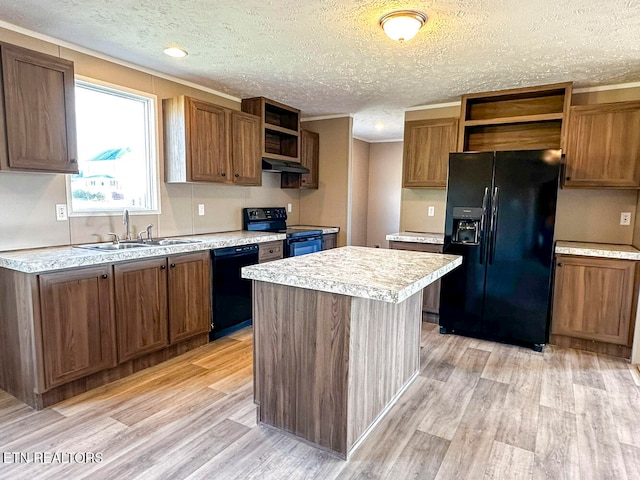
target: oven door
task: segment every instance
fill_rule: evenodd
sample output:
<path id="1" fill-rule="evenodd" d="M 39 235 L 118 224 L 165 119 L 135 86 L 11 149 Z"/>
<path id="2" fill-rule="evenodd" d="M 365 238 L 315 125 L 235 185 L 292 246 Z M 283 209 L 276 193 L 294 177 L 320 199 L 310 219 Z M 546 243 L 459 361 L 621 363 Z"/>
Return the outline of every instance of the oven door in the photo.
<path id="1" fill-rule="evenodd" d="M 322 236 L 314 236 L 310 237 L 295 239 L 291 239 L 287 241 L 288 250 L 287 257 L 291 257 L 303 255 L 312 253 L 317 252 L 322 250 Z"/>

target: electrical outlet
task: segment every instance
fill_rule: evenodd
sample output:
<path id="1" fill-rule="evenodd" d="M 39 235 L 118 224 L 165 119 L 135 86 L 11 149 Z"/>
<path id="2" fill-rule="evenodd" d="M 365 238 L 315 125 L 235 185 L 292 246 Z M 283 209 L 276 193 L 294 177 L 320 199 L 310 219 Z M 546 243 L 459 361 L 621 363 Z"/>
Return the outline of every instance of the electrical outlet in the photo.
<path id="1" fill-rule="evenodd" d="M 429 206 L 428 209 L 428 215 L 429 217 L 433 217 L 435 214 L 435 207 L 433 206 Z"/>
<path id="2" fill-rule="evenodd" d="M 200 216 L 204 216 L 205 214 L 205 205 L 203 204 L 198 204 L 198 215 Z"/>
<path id="3" fill-rule="evenodd" d="M 287 205 L 287 210 L 290 214 L 292 211 L 292 205 L 293 204 L 289 203 Z"/>
<path id="4" fill-rule="evenodd" d="M 621 212 L 620 219 L 620 225 L 630 225 L 631 223 L 631 212 Z"/>
<path id="5" fill-rule="evenodd" d="M 56 204 L 56 217 L 57 221 L 65 221 L 68 219 L 67 210 L 67 205 L 65 204 Z"/>

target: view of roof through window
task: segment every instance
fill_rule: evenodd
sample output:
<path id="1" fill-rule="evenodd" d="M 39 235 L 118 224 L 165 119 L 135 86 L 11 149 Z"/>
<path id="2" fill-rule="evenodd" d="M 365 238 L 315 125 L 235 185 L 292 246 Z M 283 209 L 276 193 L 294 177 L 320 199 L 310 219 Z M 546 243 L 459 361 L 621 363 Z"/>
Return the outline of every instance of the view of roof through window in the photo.
<path id="1" fill-rule="evenodd" d="M 155 158 L 150 158 L 149 111 L 151 99 L 84 82 L 76 82 L 76 114 L 79 166 L 79 173 L 71 177 L 71 200 L 73 212 L 91 212 L 120 210 L 124 208 L 151 210 L 155 208 L 155 196 L 152 191 L 154 184 Z"/>

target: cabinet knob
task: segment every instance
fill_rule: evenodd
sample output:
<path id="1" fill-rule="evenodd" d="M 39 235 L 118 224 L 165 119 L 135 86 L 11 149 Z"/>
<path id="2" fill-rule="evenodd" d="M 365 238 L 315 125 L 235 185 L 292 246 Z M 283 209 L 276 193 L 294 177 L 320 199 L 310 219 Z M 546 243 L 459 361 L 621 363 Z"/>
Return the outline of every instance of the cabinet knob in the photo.
<path id="1" fill-rule="evenodd" d="M 561 267 L 564 265 L 561 263 L 557 263 L 557 267 Z"/>
<path id="2" fill-rule="evenodd" d="M 274 253 L 273 249 L 271 249 L 270 248 L 269 253 Z"/>
<path id="3" fill-rule="evenodd" d="M 108 277 L 108 275 L 106 274 L 104 274 L 102 275 L 101 276 L 102 279 L 107 279 Z"/>
<path id="4" fill-rule="evenodd" d="M 70 161 L 70 163 L 75 164 L 77 163 L 77 159 L 73 158 L 71 158 Z"/>
<path id="5" fill-rule="evenodd" d="M 306 180 L 304 179 L 303 178 L 302 183 L 306 183 Z"/>
<path id="6" fill-rule="evenodd" d="M 565 179 L 568 181 L 571 180 L 571 176 L 567 176 Z"/>
<path id="7" fill-rule="evenodd" d="M 161 265 L 160 268 L 162 270 L 166 269 L 166 265 Z"/>
<path id="8" fill-rule="evenodd" d="M 170 266 L 171 268 L 175 268 L 176 264 L 175 263 L 171 263 Z"/>
<path id="9" fill-rule="evenodd" d="M 225 171 L 224 173 L 223 171 L 221 174 L 222 177 L 225 177 L 226 175 Z"/>
<path id="10" fill-rule="evenodd" d="M 239 174 L 237 173 L 234 175 L 237 179 L 239 176 Z"/>

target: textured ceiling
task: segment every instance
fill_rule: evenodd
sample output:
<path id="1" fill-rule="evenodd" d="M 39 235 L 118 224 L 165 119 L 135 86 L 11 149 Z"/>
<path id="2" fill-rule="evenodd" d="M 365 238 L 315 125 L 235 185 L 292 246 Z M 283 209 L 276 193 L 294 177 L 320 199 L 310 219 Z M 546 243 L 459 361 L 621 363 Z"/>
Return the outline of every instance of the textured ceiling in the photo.
<path id="1" fill-rule="evenodd" d="M 459 100 L 460 94 L 567 81 L 581 87 L 640 81 L 640 0 L 537 0 L 448 0 L 411 2 L 372 0 L 238 0 L 231 2 L 199 0 L 1 0 L 0 19 L 13 24 L 239 97 L 265 96 L 301 109 L 305 117 L 342 114 L 354 115 L 354 136 L 367 140 L 380 141 L 402 138 L 403 111 L 406 107 Z M 429 21 L 413 40 L 401 45 L 388 39 L 377 24 L 380 17 L 389 11 L 410 8 L 427 13 Z M 191 54 L 183 59 L 170 59 L 160 52 L 171 43 L 180 45 Z M 374 123 L 384 122 L 384 130 L 375 130 Z"/>

